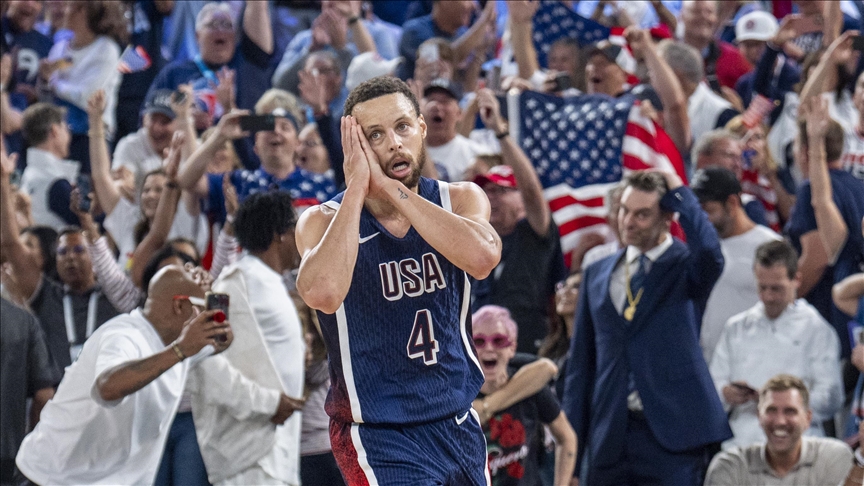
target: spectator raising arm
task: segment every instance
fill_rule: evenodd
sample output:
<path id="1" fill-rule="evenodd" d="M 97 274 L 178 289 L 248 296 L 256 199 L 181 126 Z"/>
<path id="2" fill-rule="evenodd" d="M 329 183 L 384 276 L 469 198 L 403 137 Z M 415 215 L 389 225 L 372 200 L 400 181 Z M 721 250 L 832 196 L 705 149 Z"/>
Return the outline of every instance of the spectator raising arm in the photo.
<path id="1" fill-rule="evenodd" d="M 189 157 L 182 166 L 177 176 L 177 183 L 181 189 L 189 191 L 199 198 L 207 198 L 209 193 L 209 187 L 206 175 L 207 166 L 220 148 L 224 147 L 226 141 L 233 141 L 249 135 L 240 128 L 239 121 L 242 117 L 249 115 L 249 110 L 238 110 L 222 116 L 213 135 L 197 148 Z"/>
<path id="2" fill-rule="evenodd" d="M 539 392 L 553 379 L 558 372 L 558 367 L 550 360 L 543 357 L 521 367 L 508 381 L 503 387 L 488 395 L 474 400 L 472 406 L 478 413 L 481 425 L 485 424 L 494 414 L 507 408 Z"/>
<path id="3" fill-rule="evenodd" d="M 511 44 L 513 49 L 514 57 L 518 67 L 518 77 L 527 80 L 531 78 L 540 68 L 533 42 L 533 17 L 539 7 L 539 2 L 527 0 L 516 0 L 508 4 L 511 33 Z"/>
<path id="4" fill-rule="evenodd" d="M 485 127 L 494 131 L 499 139 L 504 163 L 511 167 L 524 203 L 527 222 L 538 236 L 544 237 L 548 234 L 551 218 L 549 207 L 543 195 L 543 188 L 533 167 L 525 154 L 508 133 L 508 126 L 501 116 L 499 104 L 497 99 L 492 91 L 488 89 L 481 89 L 477 94 L 480 117 Z"/>
<path id="5" fill-rule="evenodd" d="M 833 199 L 833 193 L 826 160 L 825 138 L 830 118 L 828 111 L 828 102 L 823 97 L 810 98 L 807 103 L 808 107 L 802 106 L 802 114 L 806 117 L 807 123 L 809 174 L 812 194 L 811 200 L 817 225 L 817 230 L 825 250 L 830 265 L 835 262 L 848 237 L 848 229 L 840 212 Z"/>
<path id="6" fill-rule="evenodd" d="M 651 4 L 655 11 L 662 25 L 666 25 L 668 27 L 669 31 L 673 33 L 677 31 L 678 22 L 674 14 L 663 4 L 661 0 L 651 0 Z"/>
<path id="7" fill-rule="evenodd" d="M 497 17 L 496 10 L 496 2 L 488 0 L 476 22 L 461 36 L 451 43 L 454 54 L 454 61 L 457 65 L 462 63 L 468 56 L 472 52 L 483 44 L 488 26 L 495 27 L 495 22 Z"/>
<path id="8" fill-rule="evenodd" d="M 16 167 L 17 155 L 7 156 L 2 136 L 0 136 L 0 178 L 0 250 L 11 267 L 17 282 L 17 287 L 21 298 L 28 300 L 33 296 L 39 286 L 42 276 L 40 269 L 38 251 L 29 249 L 19 238 L 19 228 L 16 220 L 10 178 Z"/>
<path id="9" fill-rule="evenodd" d="M 849 315 L 856 316 L 861 310 L 859 307 L 861 298 L 864 297 L 864 273 L 856 273 L 835 284 L 832 290 L 832 294 L 835 305 L 843 312 Z"/>
<path id="10" fill-rule="evenodd" d="M 106 215 L 112 213 L 121 197 L 121 190 L 118 183 L 113 180 L 110 170 L 111 164 L 109 152 L 105 138 L 104 124 L 102 120 L 106 105 L 105 91 L 97 89 L 88 100 L 88 115 L 90 122 L 88 134 L 91 163 L 91 174 L 93 182 L 93 188 L 102 208 Z"/>
<path id="11" fill-rule="evenodd" d="M 181 132 L 175 132 L 171 142 L 168 158 L 165 168 L 166 180 L 150 230 L 140 244 L 135 248 L 131 273 L 132 280 L 136 286 L 141 287 L 143 272 L 152 255 L 166 243 L 176 213 L 181 191 L 177 182 L 177 174 L 181 156 L 182 147 L 185 141 L 185 135 Z"/>
<path id="12" fill-rule="evenodd" d="M 853 39 L 858 35 L 858 31 L 847 31 L 831 43 L 817 65 L 809 76 L 807 81 L 801 91 L 800 98 L 802 105 L 810 98 L 835 89 L 838 81 L 837 69 L 847 64 L 852 56 L 854 51 L 852 47 Z"/>
<path id="13" fill-rule="evenodd" d="M 274 45 L 272 28 L 269 7 L 269 2 L 255 1 L 246 1 L 243 17 L 243 26 L 244 34 L 263 51 L 269 55 L 272 55 L 274 51 Z"/>
<path id="14" fill-rule="evenodd" d="M 13 73 L 11 55 L 7 53 L 0 56 L 0 113 L 3 113 L 0 117 L 0 135 L 8 134 L 19 130 L 21 126 L 22 117 L 21 113 L 10 105 L 8 89 Z"/>
<path id="15" fill-rule="evenodd" d="M 655 88 L 663 104 L 664 127 L 680 153 L 689 153 L 691 140 L 690 122 L 688 112 L 688 100 L 678 79 L 672 69 L 658 53 L 648 31 L 630 27 L 625 32 L 625 36 L 636 58 L 643 60 L 648 69 L 651 86 Z"/>

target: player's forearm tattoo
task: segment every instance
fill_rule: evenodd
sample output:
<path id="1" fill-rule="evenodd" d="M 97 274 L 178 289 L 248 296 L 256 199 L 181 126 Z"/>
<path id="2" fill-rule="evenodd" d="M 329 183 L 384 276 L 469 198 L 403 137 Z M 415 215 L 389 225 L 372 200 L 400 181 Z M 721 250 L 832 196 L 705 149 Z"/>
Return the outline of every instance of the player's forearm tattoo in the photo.
<path id="1" fill-rule="evenodd" d="M 408 196 L 401 188 L 397 188 L 400 194 L 400 199 L 407 199 L 408 197 Z"/>

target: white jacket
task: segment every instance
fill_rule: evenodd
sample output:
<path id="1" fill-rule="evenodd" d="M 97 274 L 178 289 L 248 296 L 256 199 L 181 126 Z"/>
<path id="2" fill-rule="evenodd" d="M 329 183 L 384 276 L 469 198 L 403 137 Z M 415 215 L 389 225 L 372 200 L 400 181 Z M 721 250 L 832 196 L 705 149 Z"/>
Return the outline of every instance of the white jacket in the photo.
<path id="1" fill-rule="evenodd" d="M 207 469 L 210 482 L 214 484 L 231 477 L 253 466 L 263 457 L 272 451 L 276 440 L 276 425 L 270 422 L 278 406 L 283 387 L 249 302 L 246 284 L 241 271 L 235 264 L 224 270 L 212 287 L 214 291 L 228 293 L 230 298 L 229 318 L 234 336 L 231 346 L 221 354 L 204 361 L 190 375 L 188 389 L 193 395 L 192 410 L 199 446 Z"/>

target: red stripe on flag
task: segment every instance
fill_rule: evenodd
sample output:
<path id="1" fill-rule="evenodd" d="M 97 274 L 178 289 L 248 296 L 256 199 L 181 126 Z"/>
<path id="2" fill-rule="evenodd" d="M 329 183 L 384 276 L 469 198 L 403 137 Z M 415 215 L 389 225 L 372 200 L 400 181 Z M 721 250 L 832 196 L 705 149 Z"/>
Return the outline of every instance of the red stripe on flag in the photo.
<path id="1" fill-rule="evenodd" d="M 649 147 L 654 147 L 655 143 L 655 137 L 643 127 L 635 123 L 629 122 L 626 125 L 625 137 L 629 136 L 637 139 Z"/>
<path id="2" fill-rule="evenodd" d="M 572 219 L 559 225 L 559 231 L 562 236 L 574 231 L 590 226 L 598 224 L 606 224 L 606 219 L 602 217 L 590 216 L 584 216 Z"/>
<path id="3" fill-rule="evenodd" d="M 623 166 L 628 169 L 633 170 L 641 170 L 650 169 L 654 167 L 648 164 L 640 159 L 634 156 L 626 154 L 622 154 Z"/>
<path id="4" fill-rule="evenodd" d="M 582 206 L 595 208 L 604 206 L 604 197 L 601 196 L 589 199 L 581 200 L 569 195 L 565 195 L 549 201 L 550 210 L 554 212 L 573 204 L 577 204 Z"/>

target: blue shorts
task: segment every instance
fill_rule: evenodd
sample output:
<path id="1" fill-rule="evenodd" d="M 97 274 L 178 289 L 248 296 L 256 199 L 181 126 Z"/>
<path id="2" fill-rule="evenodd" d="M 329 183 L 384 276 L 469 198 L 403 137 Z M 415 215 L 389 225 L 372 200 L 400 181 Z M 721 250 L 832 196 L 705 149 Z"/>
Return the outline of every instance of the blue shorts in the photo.
<path id="1" fill-rule="evenodd" d="M 417 425 L 393 426 L 336 422 L 331 419 L 330 432 L 332 449 L 346 482 L 351 486 L 393 485 L 418 486 L 435 485 L 472 486 L 489 485 L 485 438 L 476 413 L 473 409 L 454 417 Z"/>

